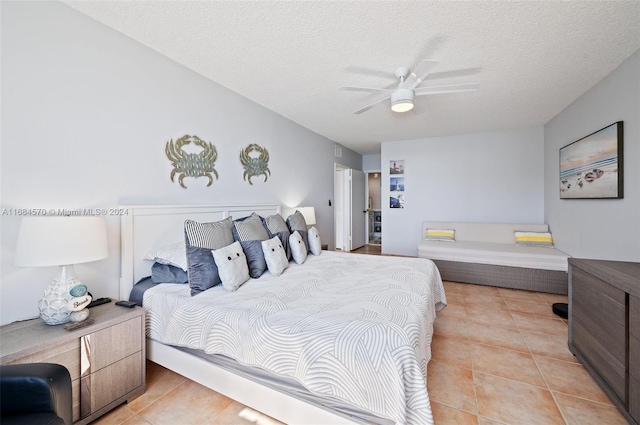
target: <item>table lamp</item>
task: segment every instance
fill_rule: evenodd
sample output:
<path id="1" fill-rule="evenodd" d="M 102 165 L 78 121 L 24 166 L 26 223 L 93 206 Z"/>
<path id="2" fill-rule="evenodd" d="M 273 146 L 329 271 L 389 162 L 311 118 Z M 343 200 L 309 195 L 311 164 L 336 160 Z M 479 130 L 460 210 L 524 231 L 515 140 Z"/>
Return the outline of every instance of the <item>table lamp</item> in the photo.
<path id="1" fill-rule="evenodd" d="M 76 278 L 73 264 L 102 260 L 108 256 L 107 234 L 105 221 L 102 217 L 82 216 L 62 216 L 60 217 L 23 217 L 20 227 L 14 262 L 18 266 L 59 266 L 57 275 L 44 292 L 43 296 L 38 303 L 41 318 L 49 325 L 63 324 L 69 321 L 70 315 L 67 304 L 71 298 L 70 289 L 82 283 Z"/>
<path id="2" fill-rule="evenodd" d="M 316 224 L 315 208 L 313 207 L 298 207 L 297 209 L 303 216 L 308 227 Z"/>

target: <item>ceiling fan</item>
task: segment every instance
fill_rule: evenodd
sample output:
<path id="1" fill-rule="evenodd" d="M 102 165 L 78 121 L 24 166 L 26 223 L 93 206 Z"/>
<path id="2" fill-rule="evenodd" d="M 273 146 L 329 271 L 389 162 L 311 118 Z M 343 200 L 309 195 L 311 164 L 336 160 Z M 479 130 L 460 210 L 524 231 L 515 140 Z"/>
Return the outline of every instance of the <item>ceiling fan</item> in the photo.
<path id="1" fill-rule="evenodd" d="M 438 61 L 428 60 L 424 60 L 411 72 L 407 67 L 400 67 L 395 70 L 395 76 L 400 80 L 397 89 L 367 88 L 369 87 L 346 86 L 340 87 L 340 90 L 349 91 L 380 92 L 389 93 L 384 98 L 380 99 L 375 102 L 355 111 L 354 114 L 360 114 L 367 111 L 389 99 L 391 103 L 391 110 L 395 112 L 407 112 L 413 109 L 414 105 L 414 97 L 426 95 L 470 91 L 478 89 L 479 83 L 456 84 L 427 87 L 417 87 L 430 72 L 438 63 Z"/>

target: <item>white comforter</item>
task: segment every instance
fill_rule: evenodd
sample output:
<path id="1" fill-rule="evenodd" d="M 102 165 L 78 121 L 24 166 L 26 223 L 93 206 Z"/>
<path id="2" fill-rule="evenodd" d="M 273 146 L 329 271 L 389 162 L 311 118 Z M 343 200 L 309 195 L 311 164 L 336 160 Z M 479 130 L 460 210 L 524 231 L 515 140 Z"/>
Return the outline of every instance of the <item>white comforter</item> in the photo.
<path id="1" fill-rule="evenodd" d="M 190 297 L 188 285 L 157 285 L 145 292 L 143 305 L 147 310 L 147 336 L 162 343 L 204 350 L 208 354 L 223 354 L 245 365 L 256 366 L 282 376 L 297 380 L 314 394 L 336 398 L 400 424 L 432 424 L 433 420 L 426 385 L 426 367 L 431 357 L 430 346 L 436 312 L 445 307 L 446 300 L 439 272 L 433 263 L 427 259 L 371 256 L 323 251 L 321 256 L 310 256 L 303 265 L 292 264 L 277 279 L 267 272 L 259 279 L 251 279 L 235 292 L 228 292 L 220 286 L 208 290 L 194 297 Z"/>

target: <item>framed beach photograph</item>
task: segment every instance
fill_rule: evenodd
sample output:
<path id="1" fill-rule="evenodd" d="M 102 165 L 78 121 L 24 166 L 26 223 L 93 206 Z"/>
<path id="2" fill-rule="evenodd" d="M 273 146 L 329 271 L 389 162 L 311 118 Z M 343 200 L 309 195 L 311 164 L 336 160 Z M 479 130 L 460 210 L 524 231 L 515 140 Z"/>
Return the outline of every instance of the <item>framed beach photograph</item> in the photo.
<path id="1" fill-rule="evenodd" d="M 404 174 L 404 160 L 391 160 L 390 163 L 390 174 Z"/>
<path id="2" fill-rule="evenodd" d="M 391 192 L 390 195 L 390 208 L 399 208 L 397 209 L 405 208 L 405 196 L 404 192 Z"/>
<path id="3" fill-rule="evenodd" d="M 404 192 L 405 190 L 404 177 L 391 177 L 390 180 L 390 191 L 400 192 Z"/>
<path id="4" fill-rule="evenodd" d="M 564 147 L 560 148 L 560 199 L 623 199 L 623 122 L 619 121 L 595 132 Z"/>

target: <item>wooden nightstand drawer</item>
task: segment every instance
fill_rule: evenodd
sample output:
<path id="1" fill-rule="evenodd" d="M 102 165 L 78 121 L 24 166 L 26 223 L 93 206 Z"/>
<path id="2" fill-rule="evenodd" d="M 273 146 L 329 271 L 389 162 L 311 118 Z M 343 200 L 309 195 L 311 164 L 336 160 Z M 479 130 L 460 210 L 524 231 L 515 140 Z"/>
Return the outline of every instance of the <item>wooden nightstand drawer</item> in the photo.
<path id="1" fill-rule="evenodd" d="M 141 352 L 138 352 L 119 361 L 88 376 L 81 378 L 82 396 L 82 400 L 87 400 L 88 404 L 81 406 L 82 416 L 86 416 L 86 414 L 97 411 L 108 404 L 132 391 L 141 385 L 143 377 L 142 369 L 144 364 Z"/>
<path id="2" fill-rule="evenodd" d="M 92 373 L 100 370 L 134 353 L 139 352 L 142 348 L 143 335 L 142 334 L 142 317 L 137 317 L 132 319 L 88 335 L 83 338 L 83 344 L 88 344 L 89 356 L 88 355 L 89 364 L 87 369 L 83 363 L 82 372 L 83 376 L 88 373 Z"/>

